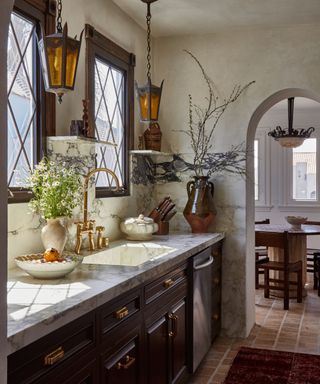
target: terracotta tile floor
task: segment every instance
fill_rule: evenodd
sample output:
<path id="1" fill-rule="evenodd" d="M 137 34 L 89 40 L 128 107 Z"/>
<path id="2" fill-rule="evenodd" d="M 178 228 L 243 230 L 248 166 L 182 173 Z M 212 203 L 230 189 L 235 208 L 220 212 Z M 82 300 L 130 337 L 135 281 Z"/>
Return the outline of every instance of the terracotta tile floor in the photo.
<path id="1" fill-rule="evenodd" d="M 283 301 L 279 299 L 264 299 L 262 290 L 256 291 L 256 324 L 247 339 L 235 339 L 223 337 L 218 337 L 194 376 L 189 384 L 217 384 L 223 383 L 225 377 L 240 346 L 248 346 L 258 348 L 301 352 L 305 353 L 320 354 L 320 298 L 315 290 L 307 289 L 308 295 L 304 299 L 302 304 L 297 304 L 294 300 L 290 300 L 290 311 L 283 311 Z"/>

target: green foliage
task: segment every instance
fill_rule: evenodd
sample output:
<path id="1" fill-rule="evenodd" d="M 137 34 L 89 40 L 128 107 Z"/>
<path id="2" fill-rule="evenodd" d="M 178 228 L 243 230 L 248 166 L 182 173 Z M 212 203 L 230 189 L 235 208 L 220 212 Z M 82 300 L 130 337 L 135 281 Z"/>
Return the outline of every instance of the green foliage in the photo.
<path id="1" fill-rule="evenodd" d="M 32 191 L 34 196 L 29 205 L 32 211 L 39 214 L 43 218 L 48 219 L 60 217 L 71 217 L 73 209 L 80 204 L 82 195 L 82 185 L 80 177 L 73 167 L 68 167 L 64 164 L 58 164 L 45 158 L 43 158 L 30 174 L 29 181 L 29 186 Z"/>

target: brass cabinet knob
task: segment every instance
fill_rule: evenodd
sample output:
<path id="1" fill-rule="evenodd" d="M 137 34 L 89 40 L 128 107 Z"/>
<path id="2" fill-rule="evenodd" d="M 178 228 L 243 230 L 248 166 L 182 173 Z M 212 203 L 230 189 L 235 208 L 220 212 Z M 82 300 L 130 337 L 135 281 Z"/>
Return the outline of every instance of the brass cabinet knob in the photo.
<path id="1" fill-rule="evenodd" d="M 165 280 L 163 283 L 163 285 L 165 288 L 169 288 L 174 284 L 174 280 L 172 279 L 167 279 L 169 280 Z"/>
<path id="2" fill-rule="evenodd" d="M 169 333 L 169 337 L 176 337 L 178 333 L 178 323 L 179 317 L 176 315 L 172 313 L 168 316 L 171 321 L 172 319 L 172 332 Z M 170 335 L 171 334 L 173 335 Z"/>
<path id="3" fill-rule="evenodd" d="M 123 319 L 124 318 L 129 315 L 129 309 L 128 311 L 127 307 L 124 307 L 114 313 L 114 317 L 119 320 Z"/>
<path id="4" fill-rule="evenodd" d="M 60 347 L 58 348 L 44 357 L 44 365 L 49 366 L 53 365 L 59 361 L 64 357 L 64 351 L 62 347 Z"/>
<path id="5" fill-rule="evenodd" d="M 219 320 L 220 316 L 219 314 L 214 314 L 213 317 L 214 320 Z"/>
<path id="6" fill-rule="evenodd" d="M 116 367 L 118 370 L 123 369 L 127 369 L 135 362 L 135 358 L 128 355 L 126 355 L 124 359 L 124 362 L 119 361 L 116 365 Z"/>

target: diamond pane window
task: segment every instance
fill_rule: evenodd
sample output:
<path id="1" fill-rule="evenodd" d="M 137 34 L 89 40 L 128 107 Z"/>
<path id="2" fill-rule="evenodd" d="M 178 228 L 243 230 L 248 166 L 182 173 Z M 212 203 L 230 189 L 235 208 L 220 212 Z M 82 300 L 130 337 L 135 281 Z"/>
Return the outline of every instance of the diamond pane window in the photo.
<path id="1" fill-rule="evenodd" d="M 95 102 L 94 107 L 95 137 L 99 140 L 108 141 L 117 144 L 114 146 L 104 145 L 97 149 L 97 167 L 105 167 L 113 170 L 119 179 L 120 186 L 124 186 L 124 163 L 125 131 L 125 110 L 124 106 L 125 84 L 125 72 L 118 69 L 110 65 L 107 62 L 95 57 L 94 80 Z M 97 174 L 96 185 L 98 187 L 108 188 L 115 187 L 115 181 L 107 174 L 102 172 Z"/>
<path id="2" fill-rule="evenodd" d="M 18 14 L 13 12 L 11 16 L 8 39 L 8 57 L 7 61 L 8 95 L 8 187 L 22 187 L 26 186 L 26 180 L 29 171 L 33 166 L 36 154 L 34 153 L 35 143 L 37 111 L 36 98 L 36 69 L 35 65 L 36 41 L 36 27 L 34 23 Z"/>

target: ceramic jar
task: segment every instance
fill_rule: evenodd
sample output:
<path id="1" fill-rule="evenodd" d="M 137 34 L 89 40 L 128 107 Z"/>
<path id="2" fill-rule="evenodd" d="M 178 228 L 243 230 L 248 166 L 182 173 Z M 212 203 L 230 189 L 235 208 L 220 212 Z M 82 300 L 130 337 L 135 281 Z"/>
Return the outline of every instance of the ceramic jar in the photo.
<path id="1" fill-rule="evenodd" d="M 120 224 L 121 231 L 125 233 L 128 240 L 138 240 L 143 241 L 152 239 L 152 233 L 157 232 L 158 228 L 158 224 L 154 222 L 153 218 L 145 217 L 141 214 L 136 218 L 129 218 Z"/>
<path id="2" fill-rule="evenodd" d="M 55 248 L 61 255 L 67 240 L 67 232 L 65 227 L 62 223 L 63 218 L 59 217 L 61 218 L 47 219 L 47 223 L 42 229 L 41 234 L 41 238 L 45 249 L 51 248 Z"/>
<path id="3" fill-rule="evenodd" d="M 209 182 L 209 178 L 205 176 L 195 176 L 193 181 L 188 182 L 187 185 L 188 200 L 183 213 L 185 218 L 191 227 L 193 233 L 204 233 L 208 232 L 208 228 L 214 220 L 216 215 L 216 211 L 213 199 L 214 193 L 214 186 L 212 182 Z"/>

